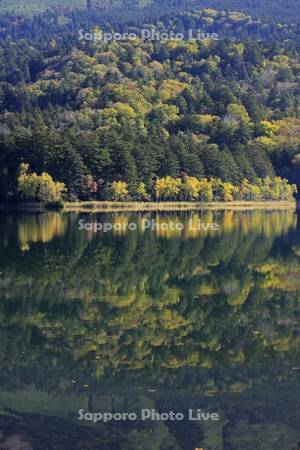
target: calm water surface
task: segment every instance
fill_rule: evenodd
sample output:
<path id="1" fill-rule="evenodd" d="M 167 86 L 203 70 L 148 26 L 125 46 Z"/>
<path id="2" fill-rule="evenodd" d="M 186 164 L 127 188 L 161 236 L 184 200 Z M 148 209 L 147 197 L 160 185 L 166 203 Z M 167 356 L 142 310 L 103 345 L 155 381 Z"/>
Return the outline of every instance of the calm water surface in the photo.
<path id="1" fill-rule="evenodd" d="M 207 212 L 144 214 L 119 213 L 109 214 L 70 214 L 53 212 L 42 214 L 1 214 L 0 229 L 0 449 L 43 450 L 295 450 L 300 448 L 300 218 L 294 211 L 258 212 Z M 115 420 L 105 423 L 80 420 L 78 411 L 104 413 L 134 413 L 139 418 L 143 409 L 180 413 L 185 417 L 181 420 Z M 189 420 L 188 410 L 219 414 L 219 420 Z M 112 223 L 114 228 L 108 232 L 93 232 L 95 224 Z"/>

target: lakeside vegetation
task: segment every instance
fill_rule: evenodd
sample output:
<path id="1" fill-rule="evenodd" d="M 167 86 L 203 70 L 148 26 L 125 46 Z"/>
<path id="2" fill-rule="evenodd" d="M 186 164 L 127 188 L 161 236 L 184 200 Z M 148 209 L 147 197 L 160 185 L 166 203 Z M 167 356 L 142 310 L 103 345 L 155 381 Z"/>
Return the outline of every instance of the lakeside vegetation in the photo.
<path id="1" fill-rule="evenodd" d="M 228 210 L 232 209 L 241 211 L 248 210 L 273 210 L 296 209 L 297 206 L 295 201 L 267 201 L 269 202 L 250 201 L 240 202 L 242 201 L 222 202 L 213 202 L 209 203 L 199 202 L 160 202 L 128 202 L 88 201 L 86 202 L 67 202 L 63 204 L 63 210 L 70 212 L 94 212 L 127 211 L 189 211 L 206 209 L 215 210 Z M 28 208 L 28 205 L 21 204 L 16 206 L 16 209 L 26 211 Z M 33 207 L 39 209 L 39 204 Z M 29 209 L 32 210 L 32 205 Z"/>
<path id="2" fill-rule="evenodd" d="M 69 202 L 69 209 L 76 206 L 109 209 L 114 203 L 118 204 L 125 202 L 124 206 L 137 208 L 139 203 L 149 202 L 148 210 L 154 207 L 164 208 L 171 208 L 170 202 L 177 202 L 176 209 L 180 203 L 182 208 L 192 207 L 191 202 L 198 202 L 199 205 L 220 202 L 229 203 L 234 202 L 238 206 L 243 204 L 259 202 L 264 203 L 280 202 L 284 205 L 295 204 L 293 195 L 297 193 L 297 185 L 290 185 L 287 180 L 279 177 L 272 178 L 257 179 L 253 185 L 245 178 L 238 186 L 228 182 L 224 182 L 216 178 L 207 179 L 205 178 L 199 179 L 185 175 L 181 178 L 173 178 L 169 176 L 156 179 L 151 189 L 152 193 L 147 192 L 145 184 L 141 181 L 133 192 L 125 181 L 114 181 L 103 186 L 101 194 L 96 196 L 104 201 L 74 202 Z M 29 165 L 23 163 L 20 167 L 19 175 L 17 179 L 17 188 L 20 200 L 26 202 L 28 206 L 40 204 L 50 207 L 64 207 L 63 199 L 67 192 L 64 183 L 55 182 L 49 174 L 45 173 L 39 175 L 29 172 Z M 90 179 L 90 183 L 95 185 L 94 193 L 98 193 L 96 184 Z M 160 204 L 154 203 L 153 199 Z"/>

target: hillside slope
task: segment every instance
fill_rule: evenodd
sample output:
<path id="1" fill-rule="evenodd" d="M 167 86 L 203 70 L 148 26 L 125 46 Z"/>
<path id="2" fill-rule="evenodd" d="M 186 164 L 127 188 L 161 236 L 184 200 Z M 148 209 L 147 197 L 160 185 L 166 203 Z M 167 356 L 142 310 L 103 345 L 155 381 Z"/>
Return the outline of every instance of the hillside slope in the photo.
<path id="1" fill-rule="evenodd" d="M 262 2 L 258 0 L 201 0 L 200 2 L 195 0 L 162 0 L 164 1 L 154 0 L 95 0 L 95 3 L 102 4 L 117 5 L 124 4 L 127 12 L 128 8 L 132 8 L 132 15 L 134 18 L 136 11 L 136 5 L 143 7 L 146 5 L 151 5 L 151 13 L 155 7 L 159 12 L 167 8 L 182 9 L 190 9 L 190 10 L 208 7 L 215 8 L 219 10 L 235 11 L 240 11 L 245 12 L 255 18 L 267 19 L 276 22 L 300 22 L 300 4 L 298 0 L 279 0 L 275 2 L 272 0 L 266 0 Z M 28 1 L 24 0 L 0 0 L 0 14 L 12 11 L 26 15 L 33 15 L 44 11 L 49 8 L 63 8 L 67 7 L 76 8 L 85 8 L 86 4 L 86 0 L 32 0 Z"/>
<path id="2" fill-rule="evenodd" d="M 105 198 L 110 183 L 121 180 L 127 183 L 133 198 L 139 197 L 141 184 L 153 195 L 153 182 L 159 177 L 181 178 L 187 174 L 193 177 L 215 177 L 227 182 L 237 184 L 246 179 L 253 183 L 259 178 L 282 176 L 299 185 L 299 135 L 300 131 L 299 106 L 299 48 L 296 42 L 227 41 L 222 39 L 215 41 L 153 41 L 138 39 L 132 42 L 96 42 L 75 40 L 67 34 L 60 40 L 41 41 L 4 39 L 0 44 L 0 165 L 3 174 L 0 184 L 0 196 L 6 201 L 17 193 L 15 181 L 21 163 L 26 162 L 35 173 L 46 172 L 65 184 L 73 199 Z M 178 16 L 173 20 L 180 24 Z"/>
<path id="3" fill-rule="evenodd" d="M 0 13 L 4 13 L 8 12 L 13 11 L 20 14 L 30 15 L 40 13 L 48 8 L 57 7 L 84 7 L 87 1 L 83 0 L 28 0 L 30 1 L 22 0 L 0 0 Z"/>

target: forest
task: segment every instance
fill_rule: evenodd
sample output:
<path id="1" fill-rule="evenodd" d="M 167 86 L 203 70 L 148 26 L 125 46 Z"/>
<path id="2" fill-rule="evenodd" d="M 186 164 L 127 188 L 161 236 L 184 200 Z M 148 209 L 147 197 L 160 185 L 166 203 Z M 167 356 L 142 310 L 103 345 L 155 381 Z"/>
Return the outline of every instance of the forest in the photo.
<path id="1" fill-rule="evenodd" d="M 268 0 L 261 2 L 254 0 L 243 1 L 239 0 L 201 0 L 200 3 L 194 0 L 165 0 L 161 1 L 155 0 L 103 0 L 99 1 L 89 0 L 30 0 L 29 2 L 25 0 L 0 0 L 0 13 L 7 13 L 14 12 L 23 16 L 32 16 L 47 11 L 68 11 L 75 8 L 83 12 L 88 7 L 94 12 L 99 9 L 103 12 L 114 14 L 122 14 L 130 12 L 131 17 L 133 18 L 141 14 L 156 15 L 162 12 L 169 11 L 195 10 L 201 6 L 201 8 L 211 8 L 220 9 L 228 11 L 241 11 L 251 15 L 256 19 L 263 18 L 268 21 L 279 22 L 284 18 L 285 22 L 293 23 L 299 21 L 300 8 L 297 0 L 279 0 L 275 2 Z"/>
<path id="2" fill-rule="evenodd" d="M 31 172 L 40 176 L 44 173 L 62 186 L 67 200 L 106 200 L 113 184 L 126 187 L 131 199 L 139 199 L 142 191 L 149 198 L 156 198 L 155 187 L 159 179 L 180 179 L 182 184 L 187 178 L 214 179 L 237 186 L 245 182 L 259 184 L 259 180 L 280 178 L 300 186 L 300 154 L 299 81 L 300 67 L 297 25 L 278 26 L 254 21 L 243 13 L 226 13 L 210 9 L 164 16 L 147 27 L 158 31 L 185 32 L 198 29 L 219 35 L 220 39 L 180 40 L 153 40 L 140 38 L 139 34 L 147 24 L 143 22 L 113 22 L 102 27 L 96 24 L 97 17 L 84 23 L 81 13 L 73 12 L 72 20 L 62 25 L 57 22 L 58 16 L 50 14 L 16 24 L 14 39 L 9 35 L 12 24 L 9 15 L 1 18 L 3 37 L 0 43 L 0 202 L 5 203 L 20 201 L 19 177 L 21 165 L 29 165 Z M 137 33 L 136 39 L 108 41 L 79 39 L 80 28 L 88 32 L 117 31 Z M 43 40 L 38 37 L 38 31 L 46 24 Z"/>

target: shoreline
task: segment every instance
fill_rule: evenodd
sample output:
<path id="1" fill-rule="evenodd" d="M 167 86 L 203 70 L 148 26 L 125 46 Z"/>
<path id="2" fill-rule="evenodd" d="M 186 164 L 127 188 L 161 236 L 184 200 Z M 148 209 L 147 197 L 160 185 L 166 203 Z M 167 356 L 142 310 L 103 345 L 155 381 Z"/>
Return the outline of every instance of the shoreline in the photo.
<path id="1" fill-rule="evenodd" d="M 205 210 L 228 210 L 232 209 L 237 210 L 256 210 L 254 209 L 279 210 L 296 209 L 298 203 L 289 201 L 257 202 L 236 201 L 234 202 L 213 202 L 209 203 L 197 202 L 84 202 L 80 203 L 74 202 L 65 204 L 63 210 L 70 212 L 101 212 L 126 211 L 130 212 L 155 211 L 182 211 Z"/>
<path id="2" fill-rule="evenodd" d="M 254 201 L 213 202 L 208 203 L 198 202 L 121 202 L 99 201 L 73 202 L 66 202 L 61 209 L 49 208 L 39 204 L 29 204 L 0 205 L 0 211 L 37 212 L 43 212 L 57 210 L 64 212 L 91 212 L 95 213 L 106 212 L 116 212 L 123 211 L 131 212 L 154 211 L 182 211 L 205 210 L 235 210 L 239 211 L 248 210 L 288 210 L 292 209 L 296 210 L 300 208 L 300 203 L 296 201 L 266 201 L 262 202 Z"/>

